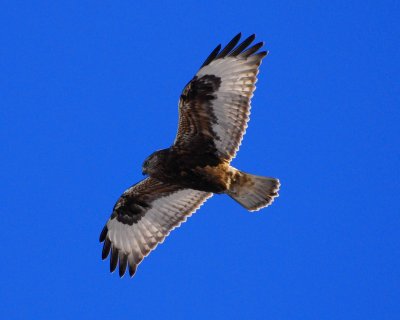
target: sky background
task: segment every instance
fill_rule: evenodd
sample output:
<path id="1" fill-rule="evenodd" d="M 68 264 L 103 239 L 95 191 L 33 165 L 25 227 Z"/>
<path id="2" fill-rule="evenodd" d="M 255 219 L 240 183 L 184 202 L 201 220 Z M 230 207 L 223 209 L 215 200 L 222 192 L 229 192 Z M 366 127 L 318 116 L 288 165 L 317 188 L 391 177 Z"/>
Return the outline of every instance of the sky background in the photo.
<path id="1" fill-rule="evenodd" d="M 399 201 L 400 181 L 399 6 L 399 1 L 229 1 L 136 2 L 132 1 L 3 1 L 0 12 L 0 196 L 1 208 L 0 319 L 275 319 L 398 319 L 400 312 L 400 208 Z M 98 237 L 119 195 L 128 187 L 141 179 L 141 164 L 149 154 L 172 143 L 177 127 L 177 101 L 181 91 L 217 43 L 225 44 L 240 31 L 246 36 L 256 32 L 257 39 L 265 41 L 270 54 L 263 62 L 253 102 L 252 117 L 244 142 L 233 165 L 245 171 L 279 178 L 282 184 L 280 196 L 272 206 L 257 213 L 249 213 L 226 196 L 215 196 L 180 228 L 176 230 L 142 263 L 133 279 L 109 273 L 109 261 L 103 262 Z"/>

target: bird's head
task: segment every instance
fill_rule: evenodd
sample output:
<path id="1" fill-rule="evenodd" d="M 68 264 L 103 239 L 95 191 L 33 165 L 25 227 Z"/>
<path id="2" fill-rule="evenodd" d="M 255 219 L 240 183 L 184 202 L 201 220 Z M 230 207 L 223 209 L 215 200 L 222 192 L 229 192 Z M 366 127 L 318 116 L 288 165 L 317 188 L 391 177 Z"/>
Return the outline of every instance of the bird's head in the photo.
<path id="1" fill-rule="evenodd" d="M 153 174 L 159 170 L 164 157 L 165 150 L 160 150 L 153 153 L 145 159 L 145 160 L 142 166 L 142 174 L 145 175 L 147 174 L 151 176 Z"/>

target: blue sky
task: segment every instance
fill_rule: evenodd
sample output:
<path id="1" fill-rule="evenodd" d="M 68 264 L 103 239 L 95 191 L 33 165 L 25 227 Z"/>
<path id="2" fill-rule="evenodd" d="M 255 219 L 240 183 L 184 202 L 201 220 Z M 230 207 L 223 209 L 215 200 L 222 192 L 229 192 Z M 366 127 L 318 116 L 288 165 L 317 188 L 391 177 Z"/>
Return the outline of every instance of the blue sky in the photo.
<path id="1" fill-rule="evenodd" d="M 400 313 L 399 168 L 400 105 L 399 90 L 399 3 L 394 1 L 232 1 L 192 1 L 153 3 L 78 1 L 3 2 L 0 14 L 0 60 L 1 234 L 2 252 L 0 296 L 0 318 L 5 319 L 97 319 L 122 317 L 140 319 L 205 319 L 396 319 Z M 280 196 L 270 208 L 250 214 L 226 196 L 215 196 L 143 262 L 133 280 L 108 273 L 108 262 L 101 262 L 98 236 L 116 200 L 125 189 L 141 179 L 141 162 L 153 151 L 171 145 L 176 132 L 178 98 L 181 90 L 217 43 L 226 43 L 240 31 L 247 36 L 254 32 L 270 52 L 262 65 L 253 105 L 251 121 L 241 149 L 233 164 L 245 171 L 280 178 L 282 185 Z"/>

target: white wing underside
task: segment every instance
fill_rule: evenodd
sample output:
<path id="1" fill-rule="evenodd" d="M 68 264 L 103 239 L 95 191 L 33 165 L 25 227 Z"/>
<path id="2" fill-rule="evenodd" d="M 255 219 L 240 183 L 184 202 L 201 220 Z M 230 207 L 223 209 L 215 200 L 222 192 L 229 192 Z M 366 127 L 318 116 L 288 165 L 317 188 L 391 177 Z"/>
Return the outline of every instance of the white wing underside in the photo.
<path id="1" fill-rule="evenodd" d="M 216 148 L 223 154 L 231 154 L 230 158 L 233 159 L 240 146 L 247 127 L 250 115 L 251 103 L 251 99 L 256 88 L 258 69 L 261 62 L 259 56 L 251 56 L 247 58 L 235 57 L 226 57 L 212 62 L 208 65 L 202 68 L 197 74 L 198 78 L 207 75 L 214 75 L 221 78 L 221 85 L 215 94 L 216 98 L 213 102 L 212 106 L 214 114 L 217 118 L 217 123 L 212 125 L 213 130 L 220 139 L 215 139 Z"/>
<path id="2" fill-rule="evenodd" d="M 120 273 L 121 277 L 124 273 L 127 266 L 132 277 L 139 263 L 160 243 L 162 243 L 172 230 L 178 227 L 190 217 L 212 194 L 210 193 L 188 189 L 182 189 L 156 199 L 150 203 L 150 207 L 139 220 L 131 225 L 121 222 L 115 217 L 110 218 L 106 225 L 107 231 L 107 235 L 105 241 L 111 241 L 111 254 L 110 263 L 114 265 L 113 270 L 117 261 L 113 261 L 113 255 L 119 254 L 114 259 L 118 258 Z M 130 193 L 135 186 L 126 191 L 125 193 Z"/>
<path id="3" fill-rule="evenodd" d="M 219 46 L 214 50 L 198 72 L 185 88 L 181 96 L 179 107 L 179 123 L 178 132 L 174 144 L 184 146 L 190 146 L 191 141 L 198 141 L 200 134 L 205 143 L 212 143 L 216 150 L 218 156 L 226 161 L 230 161 L 236 155 L 246 130 L 249 119 L 251 103 L 260 66 L 263 58 L 267 55 L 266 51 L 257 52 L 264 44 L 261 42 L 249 47 L 256 35 L 249 37 L 239 44 L 240 33 L 221 51 Z"/>

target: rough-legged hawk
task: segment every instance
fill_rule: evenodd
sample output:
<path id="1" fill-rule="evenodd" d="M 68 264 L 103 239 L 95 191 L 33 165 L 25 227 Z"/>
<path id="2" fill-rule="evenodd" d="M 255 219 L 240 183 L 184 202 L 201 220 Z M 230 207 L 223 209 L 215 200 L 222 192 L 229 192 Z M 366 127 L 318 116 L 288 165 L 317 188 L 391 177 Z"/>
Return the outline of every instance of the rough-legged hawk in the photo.
<path id="1" fill-rule="evenodd" d="M 100 241 L 104 243 L 102 255 L 103 260 L 111 253 L 109 270 L 114 271 L 119 263 L 119 276 L 123 276 L 128 266 L 130 276 L 135 274 L 138 265 L 171 231 L 182 223 L 212 195 L 225 193 L 250 211 L 256 211 L 271 204 L 276 196 L 280 185 L 278 179 L 251 175 L 234 168 L 230 164 L 240 146 L 249 118 L 250 104 L 262 59 L 267 55 L 266 51 L 258 51 L 264 44 L 260 42 L 250 47 L 256 36 L 252 35 L 239 44 L 241 34 L 237 34 L 221 51 L 221 45 L 217 46 L 205 61 L 195 76 L 185 87 L 180 97 L 179 106 L 179 125 L 175 141 L 171 147 L 155 152 L 145 160 L 142 170 L 148 177 L 125 191 L 114 206 L 112 214 L 100 235 Z"/>

